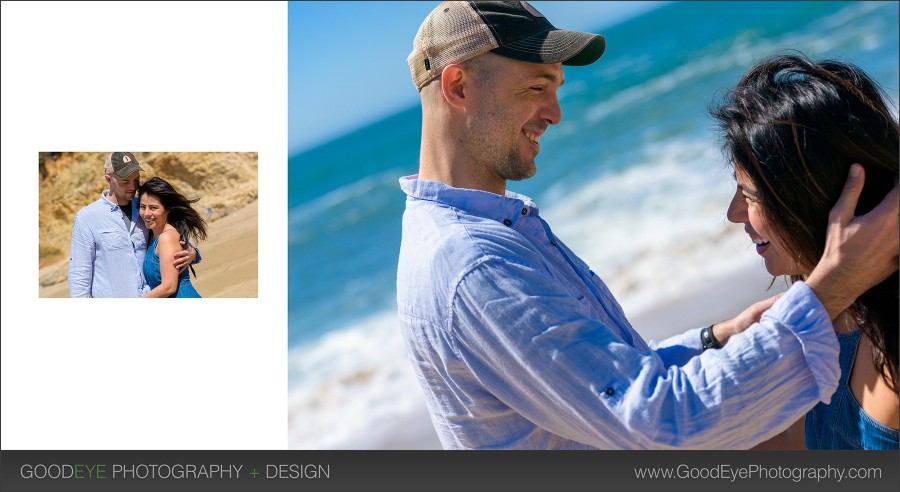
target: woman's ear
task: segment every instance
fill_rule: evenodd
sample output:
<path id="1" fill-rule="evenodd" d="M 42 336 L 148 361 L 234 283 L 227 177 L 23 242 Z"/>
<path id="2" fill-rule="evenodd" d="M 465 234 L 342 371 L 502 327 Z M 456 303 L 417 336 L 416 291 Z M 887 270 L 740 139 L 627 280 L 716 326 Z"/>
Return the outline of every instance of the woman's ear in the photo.
<path id="1" fill-rule="evenodd" d="M 440 79 L 442 92 L 444 98 L 452 107 L 457 108 L 464 106 L 467 93 L 467 84 L 472 80 L 470 74 L 458 64 L 451 64 L 444 68 Z"/>

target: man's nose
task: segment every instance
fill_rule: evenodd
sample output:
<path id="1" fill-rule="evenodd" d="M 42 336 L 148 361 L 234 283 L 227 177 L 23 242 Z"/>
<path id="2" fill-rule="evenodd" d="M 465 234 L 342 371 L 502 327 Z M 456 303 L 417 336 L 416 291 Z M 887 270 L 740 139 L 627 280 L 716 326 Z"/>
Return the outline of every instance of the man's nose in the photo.
<path id="1" fill-rule="evenodd" d="M 555 125 L 560 123 L 562 119 L 562 111 L 557 96 L 554 94 L 551 101 L 543 108 L 541 118 L 548 122 L 551 125 Z"/>

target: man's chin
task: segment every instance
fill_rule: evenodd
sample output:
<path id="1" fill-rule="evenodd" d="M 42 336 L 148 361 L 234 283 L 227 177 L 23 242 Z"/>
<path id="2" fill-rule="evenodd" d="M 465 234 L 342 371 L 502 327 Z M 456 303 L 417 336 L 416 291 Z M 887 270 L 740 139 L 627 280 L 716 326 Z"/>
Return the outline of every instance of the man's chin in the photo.
<path id="1" fill-rule="evenodd" d="M 533 163 L 529 168 L 520 170 L 514 174 L 511 173 L 511 177 L 507 177 L 507 180 L 512 181 L 521 181 L 533 177 L 536 173 L 536 168 Z"/>
<path id="2" fill-rule="evenodd" d="M 123 206 L 128 205 L 132 203 L 134 198 L 134 197 L 133 193 L 132 195 L 128 195 L 118 196 L 115 197 L 117 202 L 120 206 Z"/>

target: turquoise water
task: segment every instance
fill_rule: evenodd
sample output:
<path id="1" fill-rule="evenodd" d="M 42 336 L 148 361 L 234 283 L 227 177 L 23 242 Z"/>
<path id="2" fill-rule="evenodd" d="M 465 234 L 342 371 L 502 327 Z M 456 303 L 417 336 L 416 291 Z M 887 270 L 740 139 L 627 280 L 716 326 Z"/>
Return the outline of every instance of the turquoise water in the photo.
<path id="1" fill-rule="evenodd" d="M 602 59 L 591 66 L 566 68 L 566 85 L 559 91 L 564 121 L 544 134 L 536 177 L 508 185 L 511 190 L 534 197 L 556 232 L 607 281 L 628 314 L 662 301 L 684 287 L 689 277 L 711 279 L 734 267 L 736 253 L 720 241 L 735 232 L 723 219 L 733 184 L 718 150 L 706 108 L 753 63 L 778 50 L 796 49 L 814 58 L 836 58 L 854 62 L 883 84 L 894 102 L 898 94 L 898 4 L 894 2 L 676 2 L 601 31 L 609 45 Z M 395 276 L 405 195 L 399 189 L 397 178 L 417 172 L 421 117 L 418 105 L 289 159 L 289 355 L 292 414 L 303 415 L 303 424 L 291 424 L 291 447 L 345 447 L 362 445 L 360 433 L 375 421 L 418 410 L 423 397 L 407 372 L 405 354 L 398 340 L 395 310 Z M 351 388 L 352 398 L 332 389 L 336 383 Z"/>

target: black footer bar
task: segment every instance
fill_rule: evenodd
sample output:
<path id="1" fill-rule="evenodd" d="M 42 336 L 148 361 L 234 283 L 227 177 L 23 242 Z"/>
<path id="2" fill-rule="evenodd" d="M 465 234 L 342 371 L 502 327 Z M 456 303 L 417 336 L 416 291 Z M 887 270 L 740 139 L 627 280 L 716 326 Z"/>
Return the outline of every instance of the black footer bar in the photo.
<path id="1" fill-rule="evenodd" d="M 5 450 L 0 452 L 0 483 L 4 492 L 207 491 L 299 491 L 314 492 L 349 491 L 396 492 L 461 491 L 466 492 L 621 491 L 766 491 L 896 491 L 900 478 L 900 452 L 831 451 L 827 452 L 697 451 L 599 451 L 595 452 L 467 451 L 264 451 L 174 450 L 170 451 L 96 450 Z"/>

